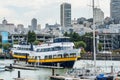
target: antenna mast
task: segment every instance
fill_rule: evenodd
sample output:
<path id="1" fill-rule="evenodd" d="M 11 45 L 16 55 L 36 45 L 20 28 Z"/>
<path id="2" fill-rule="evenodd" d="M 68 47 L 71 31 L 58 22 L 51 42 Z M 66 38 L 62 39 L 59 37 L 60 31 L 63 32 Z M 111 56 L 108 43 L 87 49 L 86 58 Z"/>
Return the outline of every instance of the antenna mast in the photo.
<path id="1" fill-rule="evenodd" d="M 94 54 L 94 70 L 96 73 L 96 48 L 95 45 L 96 47 L 95 42 L 95 13 L 94 8 L 95 10 L 94 5 L 95 7 L 94 2 L 94 0 L 92 0 L 92 2 L 93 8 L 92 6 L 93 10 L 93 46 L 94 52 L 93 50 Z"/>

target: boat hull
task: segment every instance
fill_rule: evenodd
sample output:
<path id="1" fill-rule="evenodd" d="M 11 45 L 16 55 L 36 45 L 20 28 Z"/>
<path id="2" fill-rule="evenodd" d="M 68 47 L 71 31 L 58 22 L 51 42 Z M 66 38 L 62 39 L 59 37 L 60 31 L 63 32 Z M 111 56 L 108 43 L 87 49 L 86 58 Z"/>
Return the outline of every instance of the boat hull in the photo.
<path id="1" fill-rule="evenodd" d="M 54 62 L 42 63 L 30 63 L 29 61 L 29 64 L 36 65 L 40 65 L 49 66 L 53 67 L 51 66 L 56 67 L 68 68 L 72 68 L 74 64 L 75 61 L 67 61 L 63 62 Z"/>
<path id="2" fill-rule="evenodd" d="M 65 58 L 59 58 L 47 59 L 43 59 L 39 60 L 31 59 L 28 60 L 28 63 L 35 64 L 33 65 L 37 64 L 49 66 L 54 66 L 66 68 L 72 68 L 74 64 L 74 62 L 80 57 L 69 57 Z"/>
<path id="3" fill-rule="evenodd" d="M 63 62 L 59 62 L 61 63 L 57 62 L 51 63 L 53 62 L 49 63 L 42 63 L 42 65 L 50 66 L 54 66 L 66 68 L 72 68 L 74 64 L 75 61 L 67 61 Z"/>

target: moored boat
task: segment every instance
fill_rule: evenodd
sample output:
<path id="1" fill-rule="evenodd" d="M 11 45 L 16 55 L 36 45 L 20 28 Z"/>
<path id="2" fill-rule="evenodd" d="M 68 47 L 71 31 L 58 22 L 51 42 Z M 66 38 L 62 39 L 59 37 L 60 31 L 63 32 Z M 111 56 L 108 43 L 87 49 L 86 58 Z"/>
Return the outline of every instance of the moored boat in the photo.
<path id="1" fill-rule="evenodd" d="M 80 59 L 80 53 L 81 49 L 74 49 L 74 44 L 72 41 L 71 43 L 69 37 L 57 37 L 59 38 L 54 38 L 52 43 L 40 44 L 42 45 L 34 46 L 33 47 L 32 46 L 33 50 L 32 52 L 31 49 L 30 50 L 31 46 L 30 45 L 24 46 L 26 45 L 20 46 L 19 44 L 17 48 L 16 46 L 13 50 L 12 48 L 12 53 L 13 57 L 18 59 L 27 60 L 28 62 L 28 63 L 32 64 L 36 64 L 45 65 L 52 66 L 67 67 L 73 67 L 74 63 L 77 59 Z"/>

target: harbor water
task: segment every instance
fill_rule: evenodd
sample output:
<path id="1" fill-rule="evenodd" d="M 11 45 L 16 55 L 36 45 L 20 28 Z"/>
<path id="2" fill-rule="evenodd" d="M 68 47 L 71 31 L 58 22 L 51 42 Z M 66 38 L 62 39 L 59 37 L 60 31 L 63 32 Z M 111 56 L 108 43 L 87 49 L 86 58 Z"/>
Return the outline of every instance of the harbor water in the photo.
<path id="1" fill-rule="evenodd" d="M 18 77 L 18 72 L 19 70 L 21 74 L 21 78 L 30 78 L 32 80 L 49 80 L 49 76 L 53 75 L 52 74 L 52 69 L 44 68 L 39 68 L 39 70 L 29 70 L 15 69 L 12 71 L 6 71 L 0 72 L 0 79 L 9 80 L 15 80 L 13 79 Z M 110 65 L 114 66 L 114 70 L 117 72 L 120 71 L 120 63 L 119 65 L 120 61 L 106 61 L 102 60 L 104 61 L 96 61 L 97 65 L 101 66 L 99 67 L 104 67 L 106 71 L 107 70 L 109 73 L 110 69 L 109 67 L 112 66 Z M 83 63 L 88 64 L 88 63 L 92 63 L 93 65 L 93 61 L 89 60 L 79 60 L 81 61 L 77 61 L 74 66 L 74 68 L 78 68 L 83 66 L 85 66 L 81 64 Z M 55 69 L 55 74 L 58 74 L 63 75 L 70 69 Z M 10 65 L 8 64 L 13 63 L 13 60 L 0 60 L 0 64 Z"/>
<path id="2" fill-rule="evenodd" d="M 12 71 L 6 71 L 0 72 L 0 79 L 9 80 L 15 80 L 13 79 L 18 77 L 18 72 L 19 70 L 21 74 L 21 78 L 29 78 L 31 80 L 49 80 L 49 76 L 53 75 L 52 74 L 52 69 L 46 68 L 40 68 L 37 70 L 27 70 L 19 69 L 15 69 Z M 0 60 L 0 65 L 4 65 L 2 64 L 8 65 L 14 62 L 12 61 L 14 60 Z M 65 73 L 68 69 L 55 69 L 55 74 L 61 74 L 61 75 Z"/>

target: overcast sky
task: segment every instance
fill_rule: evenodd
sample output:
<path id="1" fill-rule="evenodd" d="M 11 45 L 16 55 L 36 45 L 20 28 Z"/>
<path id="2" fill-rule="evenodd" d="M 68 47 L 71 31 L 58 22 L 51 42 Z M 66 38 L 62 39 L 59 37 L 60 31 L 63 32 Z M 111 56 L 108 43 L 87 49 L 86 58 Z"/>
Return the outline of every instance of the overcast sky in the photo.
<path id="1" fill-rule="evenodd" d="M 92 0 L 0 0 L 0 21 L 1 23 L 4 17 L 8 20 L 9 23 L 14 23 L 15 25 L 20 24 L 24 24 L 25 27 L 27 27 L 27 25 L 31 24 L 31 20 L 32 18 L 36 18 L 38 20 L 38 24 L 41 24 L 43 28 L 45 24 L 45 23 L 52 24 L 57 23 L 55 22 L 60 23 L 60 4 L 64 2 L 67 2 L 71 4 L 72 6 L 72 19 L 76 18 L 81 17 L 89 18 L 92 17 L 92 8 L 89 6 L 92 5 Z M 110 0 L 95 0 L 96 2 L 96 6 L 102 9 L 105 15 L 105 17 L 111 15 L 109 14 L 110 10 L 109 8 Z"/>

